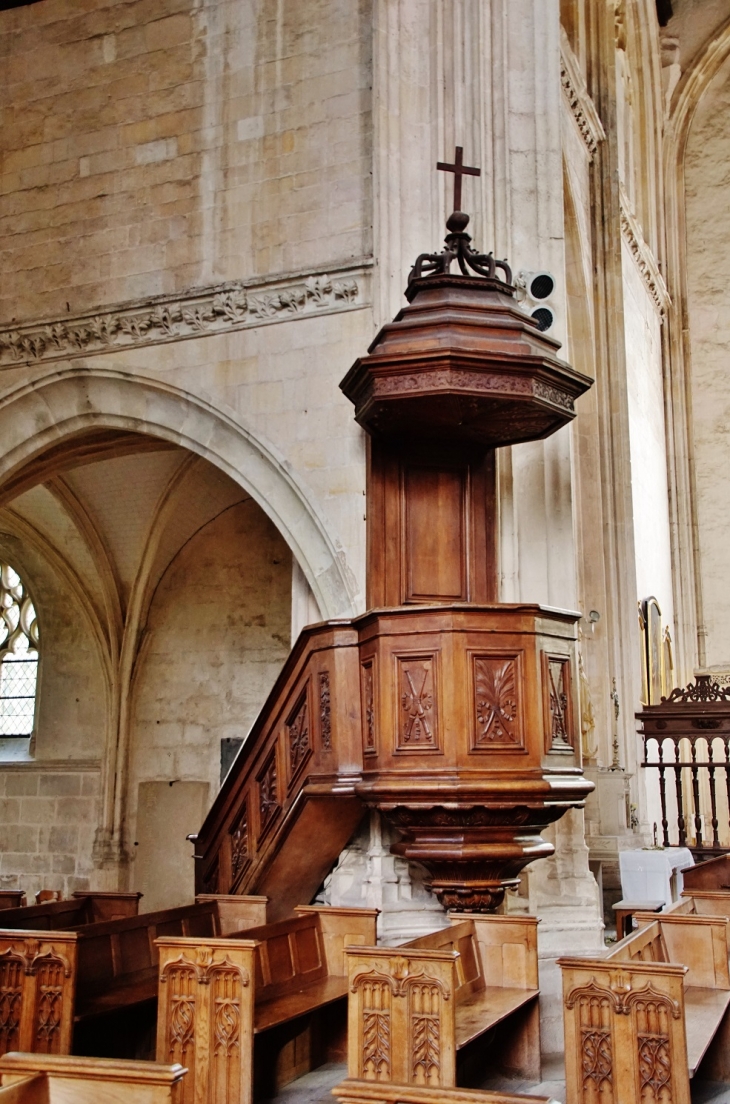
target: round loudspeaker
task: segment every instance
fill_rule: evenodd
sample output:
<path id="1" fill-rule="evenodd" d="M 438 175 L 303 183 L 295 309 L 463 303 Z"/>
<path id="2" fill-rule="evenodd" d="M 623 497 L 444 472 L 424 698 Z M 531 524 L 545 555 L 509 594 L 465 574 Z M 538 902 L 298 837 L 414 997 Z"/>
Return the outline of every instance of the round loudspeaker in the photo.
<path id="1" fill-rule="evenodd" d="M 549 273 L 543 272 L 535 275 L 530 282 L 529 293 L 533 299 L 540 300 L 548 298 L 554 290 L 555 284 L 553 277 Z"/>
<path id="2" fill-rule="evenodd" d="M 540 307 L 531 313 L 531 317 L 536 323 L 540 331 L 545 332 L 551 327 L 554 321 L 554 316 L 551 310 L 546 307 Z"/>

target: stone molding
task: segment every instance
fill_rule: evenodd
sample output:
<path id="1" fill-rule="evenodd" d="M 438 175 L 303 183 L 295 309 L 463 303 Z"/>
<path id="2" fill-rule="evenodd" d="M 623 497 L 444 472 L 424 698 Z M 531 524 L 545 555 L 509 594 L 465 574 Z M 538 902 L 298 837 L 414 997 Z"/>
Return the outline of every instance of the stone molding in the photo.
<path id="1" fill-rule="evenodd" d="M 357 309 L 367 305 L 370 260 L 360 260 L 351 264 L 269 278 L 213 285 L 106 306 L 83 312 L 0 327 L 0 367 L 58 360 L 83 354 L 87 355 L 160 344 L 254 327 L 290 319 Z"/>
<path id="2" fill-rule="evenodd" d="M 629 249 L 646 286 L 661 317 L 664 318 L 671 301 L 666 285 L 652 251 L 644 239 L 642 229 L 632 212 L 630 202 L 624 188 L 620 184 L 620 207 L 622 236 Z"/>
<path id="3" fill-rule="evenodd" d="M 589 155 L 589 160 L 593 160 L 600 142 L 605 140 L 606 134 L 595 106 L 590 96 L 577 59 L 570 45 L 565 31 L 561 28 L 561 83 L 564 95 Z"/>
<path id="4" fill-rule="evenodd" d="M 77 773 L 100 772 L 102 763 L 100 759 L 81 759 L 77 760 L 69 759 L 56 760 L 52 759 L 32 759 L 22 760 L 0 760 L 0 769 L 4 773 L 10 772 L 33 773 L 66 773 L 73 774 Z"/>

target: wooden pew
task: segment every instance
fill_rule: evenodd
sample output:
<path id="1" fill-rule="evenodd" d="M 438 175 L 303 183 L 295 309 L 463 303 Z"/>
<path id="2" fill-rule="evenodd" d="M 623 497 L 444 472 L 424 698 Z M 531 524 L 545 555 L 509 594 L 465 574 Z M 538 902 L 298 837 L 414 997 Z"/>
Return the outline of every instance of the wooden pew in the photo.
<path id="1" fill-rule="evenodd" d="M 160 958 L 157 1033 L 157 1061 L 182 1061 L 191 1071 L 185 1084 L 183 1104 L 197 1102 L 250 1104 L 255 1094 L 254 1071 L 256 1076 L 256 1095 L 265 1095 L 317 1065 L 328 1047 L 344 1046 L 344 1031 L 338 1032 L 338 1017 L 331 1014 L 340 1002 L 339 1026 L 344 1030 L 347 987 L 344 947 L 348 944 L 366 944 L 375 941 L 377 910 L 306 907 L 297 908 L 295 918 L 251 929 L 228 939 L 190 939 L 163 937 L 157 940 Z"/>
<path id="2" fill-rule="evenodd" d="M 265 913 L 265 898 L 235 898 L 209 896 L 193 905 L 81 926 L 73 931 L 0 930 L 0 994 L 9 1004 L 10 1026 L 3 1029 L 0 1012 L 0 1054 L 15 1049 L 44 1053 L 67 1054 L 73 1049 L 93 1050 L 110 1045 L 117 1038 L 104 1024 L 92 1023 L 96 1017 L 148 1003 L 152 1024 L 154 1028 L 154 1002 L 157 996 L 157 936 L 219 936 L 224 926 L 230 929 L 259 921 Z"/>
<path id="3" fill-rule="evenodd" d="M 559 1104 L 554 1099 L 542 1096 L 528 1095 L 497 1091 L 485 1091 L 439 1087 L 411 1086 L 347 1079 L 333 1089 L 332 1094 L 340 1104 Z"/>
<path id="4" fill-rule="evenodd" d="M 26 902 L 26 896 L 24 891 L 20 890 L 0 890 L 0 911 L 17 908 L 24 906 Z"/>
<path id="5" fill-rule="evenodd" d="M 563 976 L 567 1100 L 572 1104 L 591 1104 L 606 1097 L 621 1104 L 647 1104 L 651 1101 L 690 1104 L 690 1082 L 703 1060 L 703 1075 L 712 1080 L 730 1080 L 730 974 L 728 970 L 728 924 L 724 918 L 676 912 L 636 916 L 641 925 L 601 959 L 565 958 L 558 960 Z"/>
<path id="6" fill-rule="evenodd" d="M 102 1101 L 115 1104 L 179 1104 L 185 1070 L 179 1065 L 165 1066 L 147 1062 L 110 1060 L 18 1053 L 9 1053 L 0 1058 L 0 1104 L 98 1104 Z"/>
<path id="7" fill-rule="evenodd" d="M 0 927 L 4 930 L 8 928 L 41 931 L 68 930 L 92 923 L 120 919 L 137 915 L 141 893 L 130 893 L 99 892 L 95 893 L 75 893 L 68 899 L 2 910 Z"/>
<path id="8" fill-rule="evenodd" d="M 450 917 L 450 927 L 396 947 L 351 948 L 346 951 L 349 964 L 348 1078 L 360 1080 L 452 1088 L 484 1071 L 484 1036 L 494 1028 L 495 1066 L 537 1081 L 540 1076 L 540 1044 L 538 998 L 537 919 L 533 918 L 458 914 Z"/>

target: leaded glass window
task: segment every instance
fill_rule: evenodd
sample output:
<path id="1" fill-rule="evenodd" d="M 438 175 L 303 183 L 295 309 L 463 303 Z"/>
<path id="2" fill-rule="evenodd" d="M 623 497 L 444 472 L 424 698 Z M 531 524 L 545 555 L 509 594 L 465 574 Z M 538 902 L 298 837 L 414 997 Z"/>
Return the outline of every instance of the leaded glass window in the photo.
<path id="1" fill-rule="evenodd" d="M 9 564 L 0 562 L 0 738 L 30 738 L 33 733 L 37 679 L 39 635 L 35 609 L 21 578 Z"/>

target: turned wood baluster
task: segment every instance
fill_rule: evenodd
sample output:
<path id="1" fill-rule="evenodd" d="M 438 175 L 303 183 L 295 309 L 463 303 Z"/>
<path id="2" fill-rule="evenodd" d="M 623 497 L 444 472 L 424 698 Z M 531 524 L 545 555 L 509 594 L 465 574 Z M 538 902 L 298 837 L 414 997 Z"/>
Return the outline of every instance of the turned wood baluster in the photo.
<path id="1" fill-rule="evenodd" d="M 728 813 L 730 817 L 730 736 L 722 736 L 722 742 L 724 745 L 724 762 L 722 765 L 724 769 L 724 786 L 728 795 Z M 728 821 L 728 827 L 730 827 L 730 819 Z"/>
<path id="2" fill-rule="evenodd" d="M 718 829 L 717 807 L 716 784 L 715 773 L 716 769 L 713 756 L 713 737 L 707 737 L 708 757 L 708 768 L 710 784 L 711 816 L 711 822 L 713 834 L 713 845 L 718 846 L 720 843 Z"/>
<path id="3" fill-rule="evenodd" d="M 679 750 L 679 739 L 673 739 L 674 746 L 675 760 L 673 765 L 675 773 L 675 781 L 678 811 L 677 820 L 679 836 L 678 846 L 685 846 L 687 841 L 685 821 L 683 807 L 683 798 L 680 757 Z"/>
<path id="4" fill-rule="evenodd" d="M 657 739 L 659 762 L 658 761 L 661 810 L 662 816 L 663 846 L 670 847 L 668 828 L 668 824 L 666 794 L 666 781 L 665 776 L 666 766 L 664 760 L 664 739 Z"/>
<path id="5" fill-rule="evenodd" d="M 692 790 L 694 810 L 695 842 L 695 846 L 699 847 L 702 846 L 702 822 L 700 812 L 700 802 L 699 785 L 697 759 L 697 742 L 694 738 L 690 740 L 692 763 L 691 769 L 692 781 Z"/>

